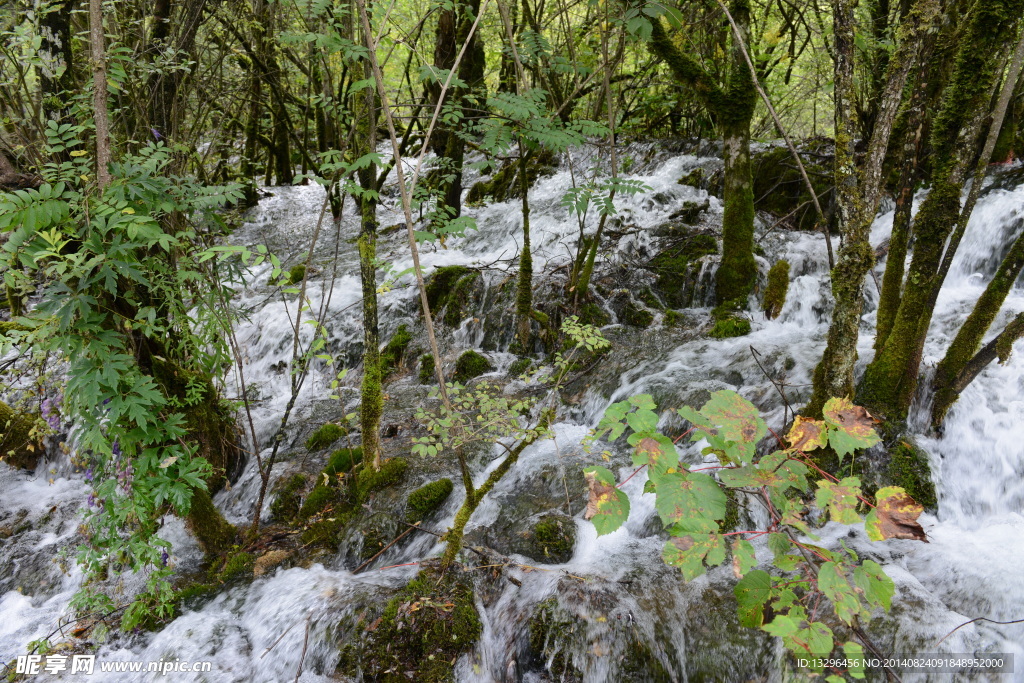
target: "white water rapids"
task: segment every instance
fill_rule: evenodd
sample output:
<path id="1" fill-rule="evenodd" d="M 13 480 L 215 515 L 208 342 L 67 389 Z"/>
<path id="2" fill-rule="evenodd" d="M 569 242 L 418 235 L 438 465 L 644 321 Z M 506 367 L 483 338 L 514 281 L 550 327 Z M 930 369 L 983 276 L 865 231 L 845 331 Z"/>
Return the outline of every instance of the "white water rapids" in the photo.
<path id="1" fill-rule="evenodd" d="M 1008 652 L 1017 655 L 1017 674 L 998 679 L 1024 681 L 1024 625 L 974 623 L 935 646 L 949 630 L 976 616 L 1003 622 L 1024 617 L 1024 353 L 1017 352 L 1006 365 L 990 365 L 950 411 L 943 438 L 926 434 L 919 405 L 911 419 L 929 456 L 939 501 L 937 514 L 921 518 L 931 543 L 900 541 L 869 544 L 862 532 L 829 524 L 822 543 L 844 539 L 851 548 L 882 563 L 898 587 L 888 627 L 901 652 Z M 780 680 L 777 647 L 739 633 L 728 642 L 716 642 L 713 599 L 724 575 L 715 572 L 686 584 L 660 560 L 662 540 L 650 530 L 654 496 L 644 495 L 642 474 L 624 486 L 632 502 L 631 518 L 621 530 L 599 539 L 577 509 L 578 540 L 570 562 L 519 575 L 521 589 L 508 584 L 492 602 L 479 604 L 485 631 L 472 653 L 458 661 L 458 681 L 548 681 L 517 661 L 527 619 L 539 603 L 555 595 L 561 609 L 578 620 L 577 634 L 562 647 L 588 682 L 631 680 L 617 668 L 625 647 L 623 631 L 654 644 L 650 651 L 680 681 L 689 662 L 718 660 L 717 674 L 703 680 L 745 680 L 752 674 Z M 569 419 L 554 426 L 555 438 L 530 447 L 475 514 L 470 529 L 491 523 L 539 467 L 582 457 L 580 442 L 610 402 L 641 392 L 652 393 L 662 405 L 681 405 L 705 389 L 734 388 L 758 403 L 776 429 L 783 420 L 783 404 L 752 358 L 749 346 L 755 347 L 772 367 L 787 367 L 793 405 L 800 405 L 823 346 L 831 306 L 822 236 L 776 230 L 760 239 L 770 262 L 785 258 L 792 265 L 789 295 L 781 316 L 769 322 L 755 312 L 749 336 L 722 340 L 663 335 L 621 376 L 611 397 L 591 389 Z M 161 631 L 116 638 L 99 648 L 97 662 L 172 660 L 213 662 L 211 673 L 152 676 L 152 680 L 229 682 L 293 680 L 302 661 L 301 681 L 333 680 L 339 650 L 331 631 L 356 596 L 372 596 L 410 580 L 415 567 L 352 574 L 335 563 L 280 571 L 225 591 L 197 611 L 186 612 Z M 89 490 L 79 475 L 61 460 L 30 475 L 0 464 L 0 529 L 31 524 L 31 528 L 0 540 L 0 659 L 8 663 L 34 640 L 50 634 L 82 579 L 72 560 L 79 515 Z M 994 245 L 1007 245 L 1024 226 L 1024 187 L 989 191 L 981 197 L 936 308 L 922 364 L 926 370 L 935 365 L 999 261 Z M 269 266 L 256 269 L 236 302 L 250 317 L 238 330 L 259 439 L 268 442 L 288 401 L 294 296 L 285 301 L 268 286 Z M 357 365 L 361 341 L 358 270 L 351 240 L 357 228 L 348 204 L 338 236 L 330 220 L 324 220 L 308 288 L 315 310 L 326 305 L 331 351 L 345 367 Z M 689 200 L 704 200 L 706 193 L 676 182 L 687 170 L 714 159 L 661 153 L 647 145 L 630 148 L 640 160 L 630 176 L 649 184 L 650 192 L 617 200 L 623 225 L 639 228 L 621 238 L 612 260 L 653 254 L 649 232 Z M 324 197 L 318 186 L 274 188 L 232 238 L 235 243 L 265 243 L 289 265 L 303 259 Z M 521 239 L 519 200 L 468 209 L 479 229 L 423 253 L 423 266 L 496 264 L 513 270 Z M 564 164 L 555 175 L 540 180 L 530 194 L 535 273 L 545 273 L 566 262 L 579 225 L 559 203 L 573 180 Z M 416 323 L 416 294 L 407 275 L 381 298 L 381 338 L 386 341 L 400 323 Z M 259 484 L 252 462 L 235 486 L 215 499 L 232 522 L 250 519 Z M 296 404 L 293 427 L 326 409 L 333 371 L 319 365 L 307 381 Z M 182 569 L 198 566 L 201 554 L 180 523 L 169 519 L 161 533 L 175 543 L 174 560 Z M 422 536 L 377 563 L 398 564 L 420 560 L 440 550 L 431 537 Z M 860 347 L 861 367 L 871 357 L 876 290 L 869 279 Z M 381 257 L 400 272 L 412 265 L 401 234 L 381 242 Z M 470 319 L 449 341 L 452 354 L 482 342 L 481 327 Z M 993 329 L 1024 308 L 1024 289 L 1013 289 Z M 392 192 L 381 212 L 382 227 L 401 221 L 397 198 Z M 871 239 L 879 244 L 891 229 L 892 211 L 877 218 Z M 96 671 L 90 681 L 136 681 L 140 675 Z M 460 501 L 453 495 L 435 527 L 446 528 Z M 351 410 L 357 387 L 350 379 L 342 386 Z M 510 354 L 490 353 L 499 369 L 512 359 Z M 129 595 L 142 579 L 128 577 L 122 590 Z M 331 281 L 335 249 L 340 254 L 333 288 L 323 284 Z M 721 214 L 720 203 L 712 196 L 710 214 Z M 567 575 L 587 577 L 587 582 L 566 582 Z M 767 562 L 771 552 L 759 546 L 759 558 Z M 491 273 L 492 286 L 506 276 Z"/>

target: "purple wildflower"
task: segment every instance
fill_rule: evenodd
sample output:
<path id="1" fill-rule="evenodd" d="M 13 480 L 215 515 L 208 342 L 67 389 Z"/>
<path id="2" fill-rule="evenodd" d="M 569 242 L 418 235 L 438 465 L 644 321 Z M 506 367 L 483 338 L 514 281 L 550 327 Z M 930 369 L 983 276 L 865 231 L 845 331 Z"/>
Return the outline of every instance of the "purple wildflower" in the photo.
<path id="1" fill-rule="evenodd" d="M 169 556 L 165 548 L 161 553 L 161 560 L 162 566 L 166 567 L 169 559 Z"/>

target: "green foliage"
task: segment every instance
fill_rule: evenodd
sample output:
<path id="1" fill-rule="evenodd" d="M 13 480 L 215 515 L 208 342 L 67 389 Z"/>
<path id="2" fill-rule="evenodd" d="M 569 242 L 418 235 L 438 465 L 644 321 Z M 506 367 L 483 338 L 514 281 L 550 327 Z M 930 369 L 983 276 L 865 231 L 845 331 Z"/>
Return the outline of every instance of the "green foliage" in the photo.
<path id="1" fill-rule="evenodd" d="M 301 493 L 307 483 L 306 476 L 301 473 L 295 473 L 277 489 L 276 496 L 270 506 L 271 515 L 276 521 L 288 523 L 298 515 L 300 509 Z"/>
<path id="2" fill-rule="evenodd" d="M 325 449 L 346 435 L 347 431 L 340 425 L 333 423 L 326 423 L 319 428 L 310 435 L 305 444 L 307 449 L 311 451 L 317 451 Z"/>
<path id="3" fill-rule="evenodd" d="M 407 503 L 407 507 L 409 511 L 409 519 L 414 521 L 425 518 L 443 504 L 453 490 L 453 482 L 446 477 L 436 481 L 427 483 L 413 491 L 409 496 Z"/>
<path id="4" fill-rule="evenodd" d="M 452 377 L 453 381 L 460 383 L 464 383 L 487 372 L 493 370 L 493 367 L 485 357 L 473 350 L 467 350 L 460 355 L 456 362 L 454 373 Z"/>
<path id="5" fill-rule="evenodd" d="M 811 510 L 826 511 L 834 521 L 848 525 L 863 521 L 858 508 L 864 503 L 856 476 L 837 481 L 816 467 L 805 452 L 827 446 L 843 454 L 875 445 L 879 439 L 866 412 L 844 399 L 831 399 L 826 405 L 826 420 L 798 419 L 789 434 L 790 447 L 758 457 L 756 447 L 768 430 L 756 407 L 733 391 L 716 391 L 700 411 L 685 406 L 677 412 L 691 424 L 690 441 L 704 441 L 703 456 L 717 459 L 717 466 L 699 468 L 717 472 L 718 477 L 694 470 L 681 461 L 673 441 L 658 431 L 659 417 L 652 397 L 643 394 L 609 406 L 594 436 L 614 440 L 628 434 L 627 441 L 634 449 L 634 465 L 646 468 L 648 479 L 644 491 L 656 494 L 655 507 L 670 537 L 662 552 L 665 563 L 679 567 L 684 580 L 694 579 L 731 556 L 733 573 L 740 579 L 735 588 L 741 625 L 761 629 L 782 639 L 787 648 L 800 655 L 830 653 L 836 645 L 833 633 L 816 609 L 809 615 L 806 606 L 826 597 L 836 619 L 847 625 L 869 621 L 873 608 L 889 609 L 895 586 L 877 563 L 861 559 L 846 547 L 839 553 L 806 543 L 801 536 L 817 540 L 806 520 Z M 925 538 L 916 520 L 922 508 L 898 487 L 879 490 L 877 505 L 864 520 L 870 538 Z M 629 499 L 617 487 L 613 473 L 599 466 L 585 469 L 590 496 L 585 517 L 592 520 L 599 535 L 617 530 L 629 516 Z M 727 491 L 762 495 L 770 510 L 766 529 L 724 533 L 721 523 L 727 512 Z M 759 568 L 754 546 L 745 537 L 766 536 L 778 575 Z M 807 478 L 813 468 L 825 477 L 811 484 Z M 844 647 L 853 652 L 858 646 L 848 642 Z"/>
<path id="6" fill-rule="evenodd" d="M 790 265 L 787 260 L 780 260 L 771 267 L 767 278 L 767 282 L 762 301 L 762 309 L 769 320 L 777 317 L 784 306 L 788 290 Z"/>
<path id="7" fill-rule="evenodd" d="M 749 319 L 740 315 L 728 314 L 715 318 L 714 324 L 708 334 L 710 337 L 720 339 L 742 336 L 749 334 L 751 330 L 751 324 Z"/>
<path id="8" fill-rule="evenodd" d="M 255 562 L 255 558 L 251 553 L 245 552 L 239 552 L 230 556 L 225 563 L 223 568 L 220 573 L 218 578 L 220 582 L 227 583 L 246 578 L 251 578 Z"/>

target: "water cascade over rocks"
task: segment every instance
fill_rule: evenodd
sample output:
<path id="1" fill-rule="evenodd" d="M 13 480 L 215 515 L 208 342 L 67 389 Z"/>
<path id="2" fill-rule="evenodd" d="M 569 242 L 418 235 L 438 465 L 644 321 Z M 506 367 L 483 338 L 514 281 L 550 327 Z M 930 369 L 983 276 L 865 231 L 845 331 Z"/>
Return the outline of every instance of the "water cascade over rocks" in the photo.
<path id="1" fill-rule="evenodd" d="M 788 298 L 777 319 L 753 312 L 748 336 L 719 340 L 705 336 L 715 257 L 696 259 L 678 324 L 667 319 L 666 309 L 640 294 L 656 277 L 638 267 L 660 252 L 660 228 L 696 204 L 703 209 L 693 222 L 712 232 L 722 212 L 718 198 L 677 181 L 698 166 L 714 169 L 721 161 L 646 143 L 624 150 L 634 161 L 627 176 L 644 181 L 651 190 L 619 200 L 595 283 L 605 333 L 616 346 L 601 362 L 568 385 L 552 438 L 532 445 L 482 503 L 467 527 L 467 542 L 491 547 L 519 564 L 504 570 L 521 584 L 493 575 L 474 592 L 482 635 L 454 665 L 457 681 L 719 681 L 782 680 L 782 651 L 767 634 L 738 626 L 727 566 L 687 583 L 660 559 L 663 536 L 642 472 L 622 487 L 631 499 L 632 516 L 621 529 L 601 539 L 583 516 L 582 467 L 602 460 L 580 444 L 611 402 L 649 392 L 663 409 L 702 404 L 711 390 L 736 389 L 762 409 L 770 426 L 781 428 L 788 409 L 751 354 L 754 346 L 767 372 L 785 378 L 787 403 L 798 408 L 809 394 L 810 375 L 822 351 L 831 307 L 824 241 L 819 234 L 759 228 L 762 280 L 770 264 L 784 258 L 792 265 Z M 898 587 L 891 614 L 874 619 L 868 631 L 893 652 L 1010 652 L 1018 658 L 1016 680 L 1024 681 L 1024 625 L 971 624 L 935 646 L 949 630 L 976 616 L 1002 621 L 1024 618 L 1024 354 L 1016 353 L 1006 365 L 991 365 L 965 392 L 948 416 L 943 437 L 927 433 L 928 392 L 922 391 L 910 421 L 917 443 L 927 452 L 937 491 L 937 508 L 920 519 L 931 542 L 868 542 L 862 529 L 829 524 L 820 533 L 826 546 L 840 543 L 883 565 Z M 167 680 L 292 681 L 301 664 L 301 681 L 347 680 L 337 671 L 343 646 L 370 605 L 379 607 L 416 575 L 417 563 L 441 552 L 436 537 L 417 532 L 378 557 L 364 572 L 352 573 L 364 538 L 348 537 L 338 553 L 324 553 L 225 588 L 155 632 L 111 633 L 98 647 L 97 662 L 210 661 L 213 669 L 206 674 L 170 674 Z M 32 641 L 50 635 L 83 577 L 73 563 L 79 514 L 89 489 L 63 456 L 54 454 L 32 474 L 0 467 L 0 654 L 8 663 Z M 509 289 L 522 236 L 518 200 L 468 208 L 479 229 L 423 249 L 424 268 L 460 265 L 483 269 L 457 325 L 440 335 L 447 369 L 466 348 L 482 351 L 501 380 L 513 362 Z M 237 331 L 258 438 L 267 444 L 289 400 L 294 297 L 269 286 L 269 266 L 254 269 L 235 303 L 248 317 Z M 1024 225 L 1024 184 L 1007 183 L 982 194 L 937 306 L 924 356 L 925 373 L 935 365 L 1001 257 L 991 246 L 1008 244 Z M 306 286 L 315 311 L 325 307 L 330 351 L 342 367 L 357 368 L 361 352 L 358 265 L 352 242 L 358 228 L 349 203 L 340 226 L 325 220 Z M 564 162 L 530 190 L 531 222 L 538 301 L 557 297 L 580 227 L 560 202 L 573 180 Z M 323 202 L 321 187 L 274 187 L 231 238 L 237 244 L 266 243 L 288 267 L 303 260 Z M 301 468 L 316 475 L 323 463 L 306 464 L 304 442 L 313 429 L 352 410 L 358 401 L 358 372 L 342 381 L 340 402 L 329 397 L 336 369 L 317 363 L 299 394 L 271 489 Z M 386 455 L 406 454 L 416 408 L 428 399 L 415 370 L 420 348 L 390 385 L 384 420 Z M 417 292 L 406 274 L 381 296 L 381 340 L 388 340 L 402 324 L 420 330 Z M 380 257 L 398 274 L 412 266 L 402 231 L 387 231 L 402 218 L 394 186 L 382 205 Z M 250 520 L 260 482 L 252 461 L 237 482 L 214 499 L 231 522 Z M 523 532 L 549 516 L 570 529 L 571 549 L 557 558 L 520 541 Z M 167 519 L 161 534 L 175 544 L 171 560 L 182 575 L 198 570 L 203 557 L 179 520 Z M 409 454 L 414 485 L 456 473 L 444 457 L 422 464 Z M 869 279 L 860 348 L 861 364 L 871 358 L 876 289 Z M 450 525 L 462 498 L 459 487 L 423 526 L 443 532 Z M 1024 308 L 1024 288 L 1013 289 L 994 328 Z M 482 482 L 502 451 L 474 453 L 475 477 Z M 632 471 L 625 449 L 612 445 L 611 466 L 624 480 Z M 872 231 L 873 244 L 887 239 L 892 211 L 879 215 Z M 97 671 L 90 681 L 137 681 L 140 674 Z M 111 579 L 123 596 L 139 589 L 145 577 Z M 649 313 L 650 326 L 626 324 L 627 310 Z M 691 444 L 683 456 L 695 463 L 703 457 Z M 759 559 L 767 563 L 771 551 L 756 541 Z M 268 494 L 262 519 L 272 520 Z M 509 392 L 526 386 L 512 379 Z"/>

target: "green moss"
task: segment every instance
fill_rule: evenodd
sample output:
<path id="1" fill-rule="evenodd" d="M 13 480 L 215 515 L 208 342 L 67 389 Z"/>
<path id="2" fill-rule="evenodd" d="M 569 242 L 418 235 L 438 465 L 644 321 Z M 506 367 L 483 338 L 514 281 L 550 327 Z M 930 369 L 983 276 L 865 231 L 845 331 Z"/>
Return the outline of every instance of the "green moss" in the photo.
<path id="1" fill-rule="evenodd" d="M 664 309 L 664 306 L 654 293 L 650 287 L 644 287 L 641 291 L 638 297 L 641 302 L 651 309 L 660 310 Z"/>
<path id="2" fill-rule="evenodd" d="M 247 552 L 238 552 L 228 558 L 218 576 L 218 580 L 223 583 L 227 583 L 236 580 L 252 578 L 255 561 L 254 556 Z"/>
<path id="3" fill-rule="evenodd" d="M 578 630 L 586 627 L 582 622 L 559 615 L 557 598 L 551 597 L 538 604 L 527 625 L 531 653 L 536 663 L 546 668 L 554 680 L 564 680 L 569 681 L 582 680 L 582 673 L 566 655 L 563 644 L 569 640 Z"/>
<path id="4" fill-rule="evenodd" d="M 890 459 L 887 472 L 894 485 L 902 487 L 913 499 L 928 509 L 934 510 L 938 504 L 927 455 L 922 451 L 906 441 L 900 441 L 889 451 Z"/>
<path id="5" fill-rule="evenodd" d="M 518 179 L 519 160 L 515 159 L 506 163 L 494 174 L 490 180 L 479 181 L 472 186 L 467 194 L 466 203 L 470 205 L 480 205 L 489 200 L 495 202 L 503 202 L 513 198 L 522 198 L 522 184 Z M 527 159 L 527 185 L 531 186 L 541 177 L 553 173 L 554 156 L 552 152 L 543 149 L 529 155 Z"/>
<path id="6" fill-rule="evenodd" d="M 318 483 L 310 492 L 307 496 L 298 512 L 298 517 L 303 520 L 307 520 L 328 511 L 332 510 L 340 501 L 339 492 L 332 486 L 322 483 Z"/>
<path id="7" fill-rule="evenodd" d="M 338 546 L 341 532 L 351 517 L 350 513 L 344 513 L 334 517 L 317 521 L 309 525 L 303 532 L 300 538 L 304 546 L 336 550 Z"/>
<path id="8" fill-rule="evenodd" d="M 12 467 L 24 469 L 34 469 L 37 463 L 38 455 L 42 452 L 40 440 L 32 434 L 35 423 L 35 418 L 29 414 L 16 411 L 0 400 L 0 458 Z"/>
<path id="9" fill-rule="evenodd" d="M 691 300 L 694 276 L 692 267 L 695 262 L 705 256 L 718 254 L 718 243 L 712 235 L 690 232 L 675 241 L 673 245 L 661 252 L 652 259 L 650 266 L 657 277 L 655 286 L 662 295 L 669 308 L 685 307 L 693 304 Z"/>
<path id="10" fill-rule="evenodd" d="M 769 272 L 762 302 L 762 309 L 768 319 L 773 319 L 778 316 L 785 304 L 789 283 L 790 264 L 785 260 L 780 260 L 773 265 Z"/>
<path id="11" fill-rule="evenodd" d="M 435 371 L 433 355 L 429 353 L 426 353 L 420 356 L 418 377 L 420 384 L 429 384 L 435 379 Z"/>
<path id="12" fill-rule="evenodd" d="M 438 508 L 449 496 L 454 488 L 451 480 L 446 477 L 437 481 L 428 483 L 412 492 L 409 496 L 407 504 L 409 519 L 413 521 L 423 519 Z"/>
<path id="13" fill-rule="evenodd" d="M 324 473 L 333 479 L 339 474 L 352 472 L 356 466 L 362 462 L 363 453 L 361 447 L 352 449 L 344 448 L 334 451 L 331 455 L 327 465 L 324 470 Z"/>
<path id="14" fill-rule="evenodd" d="M 216 595 L 220 591 L 220 586 L 214 583 L 192 583 L 175 590 L 172 601 L 176 606 L 178 610 L 182 610 L 186 608 L 196 608 L 200 605 Z"/>
<path id="15" fill-rule="evenodd" d="M 189 511 L 186 518 L 186 525 L 196 538 L 200 546 L 207 555 L 216 555 L 223 552 L 233 544 L 236 538 L 236 528 L 227 521 L 216 507 L 209 493 L 205 489 L 195 488 L 193 492 Z"/>
<path id="16" fill-rule="evenodd" d="M 456 362 L 455 369 L 452 379 L 456 382 L 463 383 L 487 372 L 493 370 L 493 367 L 485 357 L 473 350 L 467 350 L 460 355 Z"/>
<path id="17" fill-rule="evenodd" d="M 726 316 L 716 320 L 714 325 L 709 333 L 710 337 L 719 339 L 742 336 L 750 333 L 751 329 L 751 325 L 749 320 L 740 316 Z"/>
<path id="18" fill-rule="evenodd" d="M 683 315 L 672 309 L 666 309 L 664 316 L 664 325 L 667 327 L 676 327 L 683 319 Z"/>
<path id="19" fill-rule="evenodd" d="M 680 177 L 677 183 L 681 185 L 687 185 L 696 188 L 702 188 L 708 177 L 706 170 L 702 167 L 697 167 Z"/>
<path id="20" fill-rule="evenodd" d="M 332 423 L 327 423 L 318 428 L 306 441 L 306 448 L 311 451 L 316 451 L 325 449 L 347 434 L 346 430 L 338 424 Z"/>
<path id="21" fill-rule="evenodd" d="M 554 515 L 548 515 L 540 519 L 533 527 L 534 536 L 537 548 L 536 557 L 551 563 L 563 563 L 571 559 L 575 544 L 575 526 L 571 526 L 572 522 Z"/>
<path id="22" fill-rule="evenodd" d="M 420 683 L 439 683 L 453 680 L 454 664 L 462 654 L 470 649 L 481 633 L 482 625 L 474 604 L 472 584 L 468 576 L 457 568 L 442 573 L 429 566 L 388 602 L 373 629 L 359 629 L 359 635 L 346 640 L 341 652 L 338 668 L 343 675 L 354 676 L 361 672 L 363 679 L 386 683 L 404 683 L 411 680 Z"/>
<path id="23" fill-rule="evenodd" d="M 588 302 L 580 306 L 579 313 L 579 317 L 580 323 L 600 327 L 607 325 L 611 322 L 611 317 L 606 311 L 597 304 L 592 302 Z"/>
<path id="24" fill-rule="evenodd" d="M 533 359 L 526 357 L 516 359 L 509 367 L 508 374 L 513 377 L 518 377 L 524 374 L 533 364 Z"/>
<path id="25" fill-rule="evenodd" d="M 464 310 L 469 301 L 469 296 L 480 272 L 467 267 L 455 265 L 438 268 L 432 273 L 426 285 L 426 292 L 429 306 L 433 315 L 438 316 L 445 324 L 453 327 L 458 325 L 464 317 Z"/>
<path id="26" fill-rule="evenodd" d="M 637 327 L 648 327 L 653 323 L 654 317 L 652 313 L 630 301 L 626 303 L 623 311 L 622 320 L 625 324 Z"/>
<path id="27" fill-rule="evenodd" d="M 796 229 L 813 231 L 818 219 L 815 207 L 803 178 L 787 147 L 778 147 L 752 156 L 752 170 L 753 192 L 756 210 L 770 213 L 780 218 L 792 214 L 789 220 Z M 821 197 L 819 201 L 824 205 L 832 183 L 832 167 L 818 161 L 822 157 L 805 154 L 801 157 L 815 191 Z"/>
<path id="28" fill-rule="evenodd" d="M 270 506 L 270 511 L 273 519 L 280 522 L 289 522 L 295 519 L 299 512 L 301 504 L 301 493 L 307 483 L 307 477 L 301 473 L 295 473 L 279 486 L 276 496 Z"/>
<path id="29" fill-rule="evenodd" d="M 412 340 L 412 336 L 408 329 L 407 325 L 401 324 L 380 353 L 381 370 L 382 376 L 386 378 L 390 375 L 397 371 L 404 362 L 407 350 L 409 345 Z"/>
<path id="30" fill-rule="evenodd" d="M 291 268 L 288 274 L 288 285 L 300 284 L 306 276 L 306 268 L 305 264 L 297 264 Z"/>
<path id="31" fill-rule="evenodd" d="M 403 458 L 392 458 L 383 462 L 379 471 L 367 466 L 359 470 L 356 481 L 357 500 L 363 502 L 371 493 L 397 484 L 404 478 L 408 465 L 407 461 Z"/>

